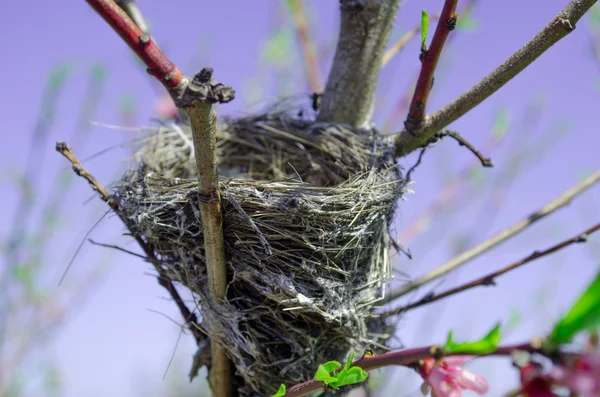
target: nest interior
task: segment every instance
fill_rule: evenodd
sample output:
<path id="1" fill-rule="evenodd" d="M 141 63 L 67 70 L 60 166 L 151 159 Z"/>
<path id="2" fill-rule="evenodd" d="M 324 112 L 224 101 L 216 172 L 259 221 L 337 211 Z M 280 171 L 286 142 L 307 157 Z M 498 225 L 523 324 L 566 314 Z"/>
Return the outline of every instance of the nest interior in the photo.
<path id="1" fill-rule="evenodd" d="M 223 227 L 229 282 L 226 302 L 213 302 L 208 293 L 201 221 L 198 208 L 196 170 L 190 128 L 182 123 L 164 126 L 146 139 L 135 155 L 135 167 L 126 173 L 114 189 L 122 213 L 129 221 L 131 231 L 143 237 L 153 249 L 162 266 L 171 278 L 191 290 L 198 303 L 203 326 L 211 336 L 222 343 L 244 383 L 242 395 L 273 393 L 282 382 L 288 386 L 311 378 L 319 364 L 334 359 L 343 360 L 350 350 L 362 351 L 368 345 L 382 343 L 389 335 L 389 329 L 373 315 L 372 309 L 382 295 L 391 276 L 389 231 L 396 202 L 404 195 L 407 185 L 394 159 L 392 141 L 373 130 L 352 130 L 340 125 L 320 124 L 282 112 L 269 112 L 258 116 L 227 120 L 219 126 L 217 148 L 222 199 Z"/>

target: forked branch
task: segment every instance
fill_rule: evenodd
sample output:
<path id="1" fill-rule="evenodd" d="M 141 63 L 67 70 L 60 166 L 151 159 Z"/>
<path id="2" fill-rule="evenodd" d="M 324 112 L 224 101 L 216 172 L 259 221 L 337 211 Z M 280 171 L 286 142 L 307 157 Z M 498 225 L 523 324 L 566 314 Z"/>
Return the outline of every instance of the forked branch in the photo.
<path id="1" fill-rule="evenodd" d="M 205 68 L 191 79 L 183 75 L 175 65 L 169 61 L 149 35 L 143 32 L 113 0 L 86 0 L 114 29 L 148 67 L 148 72 L 158 79 L 169 92 L 177 106 L 185 111 L 190 120 L 192 131 L 198 176 L 200 210 L 203 232 L 206 262 L 210 295 L 215 304 L 226 299 L 227 276 L 222 229 L 221 199 L 218 184 L 216 150 L 216 114 L 211 105 L 215 103 L 225 103 L 234 99 L 234 92 L 231 88 L 216 82 L 212 75 L 212 69 Z M 209 379 L 215 397 L 229 397 L 233 395 L 231 365 L 223 349 L 216 340 L 211 339 L 211 367 Z M 219 328 L 221 324 L 210 324 L 211 327 Z"/>
<path id="2" fill-rule="evenodd" d="M 394 290 L 385 298 L 384 303 L 390 302 L 444 275 L 470 261 L 510 238 L 515 236 L 536 222 L 570 203 L 572 199 L 585 191 L 600 180 L 600 170 L 597 171 L 575 186 L 565 192 L 538 210 L 487 240 L 466 251 L 440 266 L 410 282 L 405 284 Z"/>
<path id="3" fill-rule="evenodd" d="M 425 117 L 419 128 L 411 132 L 405 129 L 396 136 L 396 157 L 403 157 L 418 148 L 424 146 L 431 137 L 478 105 L 498 90 L 528 66 L 554 44 L 573 31 L 580 18 L 595 4 L 598 0 L 571 0 L 569 4 L 547 25 L 535 36 L 501 65 L 474 86 L 459 97 L 438 111 L 429 116 Z"/>
<path id="4" fill-rule="evenodd" d="M 600 222 L 594 226 L 575 236 L 542 251 L 535 251 L 526 257 L 507 266 L 501 269 L 462 285 L 437 294 L 428 295 L 418 301 L 411 304 L 388 311 L 381 315 L 386 317 L 400 314 L 412 309 L 437 301 L 467 290 L 480 286 L 486 286 L 495 285 L 495 278 L 535 260 L 551 254 L 557 251 L 576 243 L 582 243 L 587 241 L 587 237 L 600 229 Z"/>

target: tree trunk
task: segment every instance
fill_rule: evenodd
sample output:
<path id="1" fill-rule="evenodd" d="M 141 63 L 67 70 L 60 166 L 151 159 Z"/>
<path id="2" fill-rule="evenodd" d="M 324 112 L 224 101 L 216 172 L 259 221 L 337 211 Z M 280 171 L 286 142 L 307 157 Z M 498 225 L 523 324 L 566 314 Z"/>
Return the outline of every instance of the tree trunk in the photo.
<path id="1" fill-rule="evenodd" d="M 341 0 L 341 24 L 339 38 L 333 63 L 322 98 L 318 121 L 331 122 L 349 125 L 353 127 L 367 127 L 371 120 L 374 104 L 374 95 L 382 59 L 401 0 Z"/>

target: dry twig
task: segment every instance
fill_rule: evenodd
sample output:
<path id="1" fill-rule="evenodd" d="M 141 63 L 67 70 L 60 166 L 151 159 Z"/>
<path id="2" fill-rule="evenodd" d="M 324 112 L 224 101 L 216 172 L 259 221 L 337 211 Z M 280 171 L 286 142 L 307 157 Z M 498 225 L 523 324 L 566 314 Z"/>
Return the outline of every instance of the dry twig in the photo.
<path id="1" fill-rule="evenodd" d="M 539 220 L 570 203 L 572 199 L 586 190 L 600 180 L 600 169 L 578 184 L 565 192 L 538 210 L 487 240 L 466 251 L 440 266 L 410 282 L 401 286 L 386 296 L 385 303 L 390 302 L 442 276 L 464 264 L 474 259 L 485 252 L 508 239 L 515 236 Z"/>
<path id="2" fill-rule="evenodd" d="M 144 252 L 146 259 L 153 264 L 158 273 L 158 280 L 160 285 L 167 289 L 170 295 L 177 305 L 185 321 L 197 342 L 199 344 L 206 338 L 200 331 L 196 315 L 189 310 L 170 280 L 162 274 L 163 272 L 160 264 L 154 254 L 153 250 L 138 236 L 134 236 L 135 240 Z M 56 150 L 60 153 L 72 164 L 73 170 L 77 175 L 87 180 L 93 190 L 97 191 L 103 201 L 107 203 L 112 210 L 119 215 L 117 202 L 111 196 L 108 192 L 83 166 L 66 143 L 58 141 L 56 144 Z M 129 225 L 126 219 L 120 218 L 127 227 Z"/>
<path id="3" fill-rule="evenodd" d="M 551 254 L 572 244 L 586 242 L 589 235 L 600 229 L 600 222 L 594 226 L 586 230 L 580 234 L 553 246 L 542 251 L 535 251 L 526 257 L 503 268 L 485 276 L 438 294 L 428 295 L 418 301 L 411 304 L 388 311 L 382 314 L 385 317 L 400 314 L 412 309 L 425 305 L 478 286 L 486 286 L 495 285 L 495 278 L 528 263 L 540 258 Z"/>

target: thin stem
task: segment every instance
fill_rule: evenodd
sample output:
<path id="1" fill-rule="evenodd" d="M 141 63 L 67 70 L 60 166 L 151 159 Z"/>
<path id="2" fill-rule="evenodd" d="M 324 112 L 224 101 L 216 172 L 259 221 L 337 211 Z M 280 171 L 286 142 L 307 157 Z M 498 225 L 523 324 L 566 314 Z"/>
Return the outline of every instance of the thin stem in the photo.
<path id="1" fill-rule="evenodd" d="M 425 118 L 418 129 L 411 131 L 405 129 L 396 136 L 396 157 L 403 157 L 422 146 L 439 131 L 471 110 L 502 87 L 528 66 L 553 45 L 573 31 L 577 22 L 598 0 L 571 0 L 569 4 L 547 25 L 535 36 L 501 65 L 484 78 L 478 83 L 459 97 L 438 111 Z"/>
<path id="2" fill-rule="evenodd" d="M 170 295 L 177 305 L 188 327 L 199 345 L 205 338 L 199 328 L 196 315 L 189 310 L 168 277 L 166 277 L 152 249 L 141 237 L 137 236 L 132 233 L 136 241 L 144 253 L 147 260 L 153 264 L 159 276 L 157 277 L 160 285 L 167 289 Z M 72 164 L 73 170 L 77 175 L 87 180 L 93 190 L 97 191 L 102 199 L 119 217 L 128 228 L 129 222 L 120 215 L 118 204 L 108 192 L 85 168 L 76 157 L 69 146 L 65 143 L 60 141 L 56 143 L 56 150 L 60 153 Z"/>
<path id="3" fill-rule="evenodd" d="M 486 286 L 495 285 L 495 280 L 497 277 L 522 266 L 537 259 L 544 257 L 573 244 L 578 243 L 586 242 L 589 235 L 600 229 L 600 222 L 594 226 L 575 236 L 542 251 L 535 251 L 528 256 L 505 267 L 499 270 L 477 279 L 441 293 L 427 296 L 420 300 L 411 304 L 383 313 L 382 316 L 386 317 L 399 314 L 407 311 L 439 300 L 458 293 L 480 286 Z"/>
<path id="4" fill-rule="evenodd" d="M 313 93 L 320 93 L 322 89 L 321 77 L 314 44 L 310 37 L 307 20 L 302 1 L 298 0 L 291 0 L 289 3 L 292 10 L 298 38 L 302 48 L 305 68 L 310 86 Z"/>
<path id="5" fill-rule="evenodd" d="M 367 371 L 390 366 L 413 366 L 421 360 L 429 358 L 434 358 L 438 359 L 444 357 L 443 350 L 437 345 L 431 346 L 402 350 L 369 357 L 362 357 L 354 362 L 352 366 L 357 366 Z M 326 385 L 322 382 L 312 379 L 311 380 L 298 384 L 289 388 L 283 397 L 300 397 L 322 389 Z M 545 354 L 536 343 L 524 343 L 526 344 L 511 345 L 497 348 L 494 352 L 485 356 L 509 356 L 515 351 L 527 351 L 531 353 Z M 451 355 L 462 355 L 467 353 L 456 352 Z M 340 372 L 341 368 L 334 372 Z"/>
<path id="6" fill-rule="evenodd" d="M 585 191 L 600 180 L 600 170 L 597 171 L 575 186 L 565 192 L 538 210 L 487 240 L 466 251 L 440 266 L 410 282 L 401 286 L 387 295 L 384 303 L 390 302 L 454 270 L 467 262 L 472 260 L 506 240 L 515 236 L 536 222 L 557 210 L 569 204 L 573 198 Z"/>
<path id="7" fill-rule="evenodd" d="M 465 139 L 457 132 L 453 131 L 444 131 L 437 134 L 433 139 L 440 139 L 447 136 L 452 138 L 458 142 L 460 146 L 464 146 L 470 151 L 478 158 L 481 163 L 483 167 L 494 167 L 493 163 L 491 159 L 482 155 L 476 148 Z"/>

